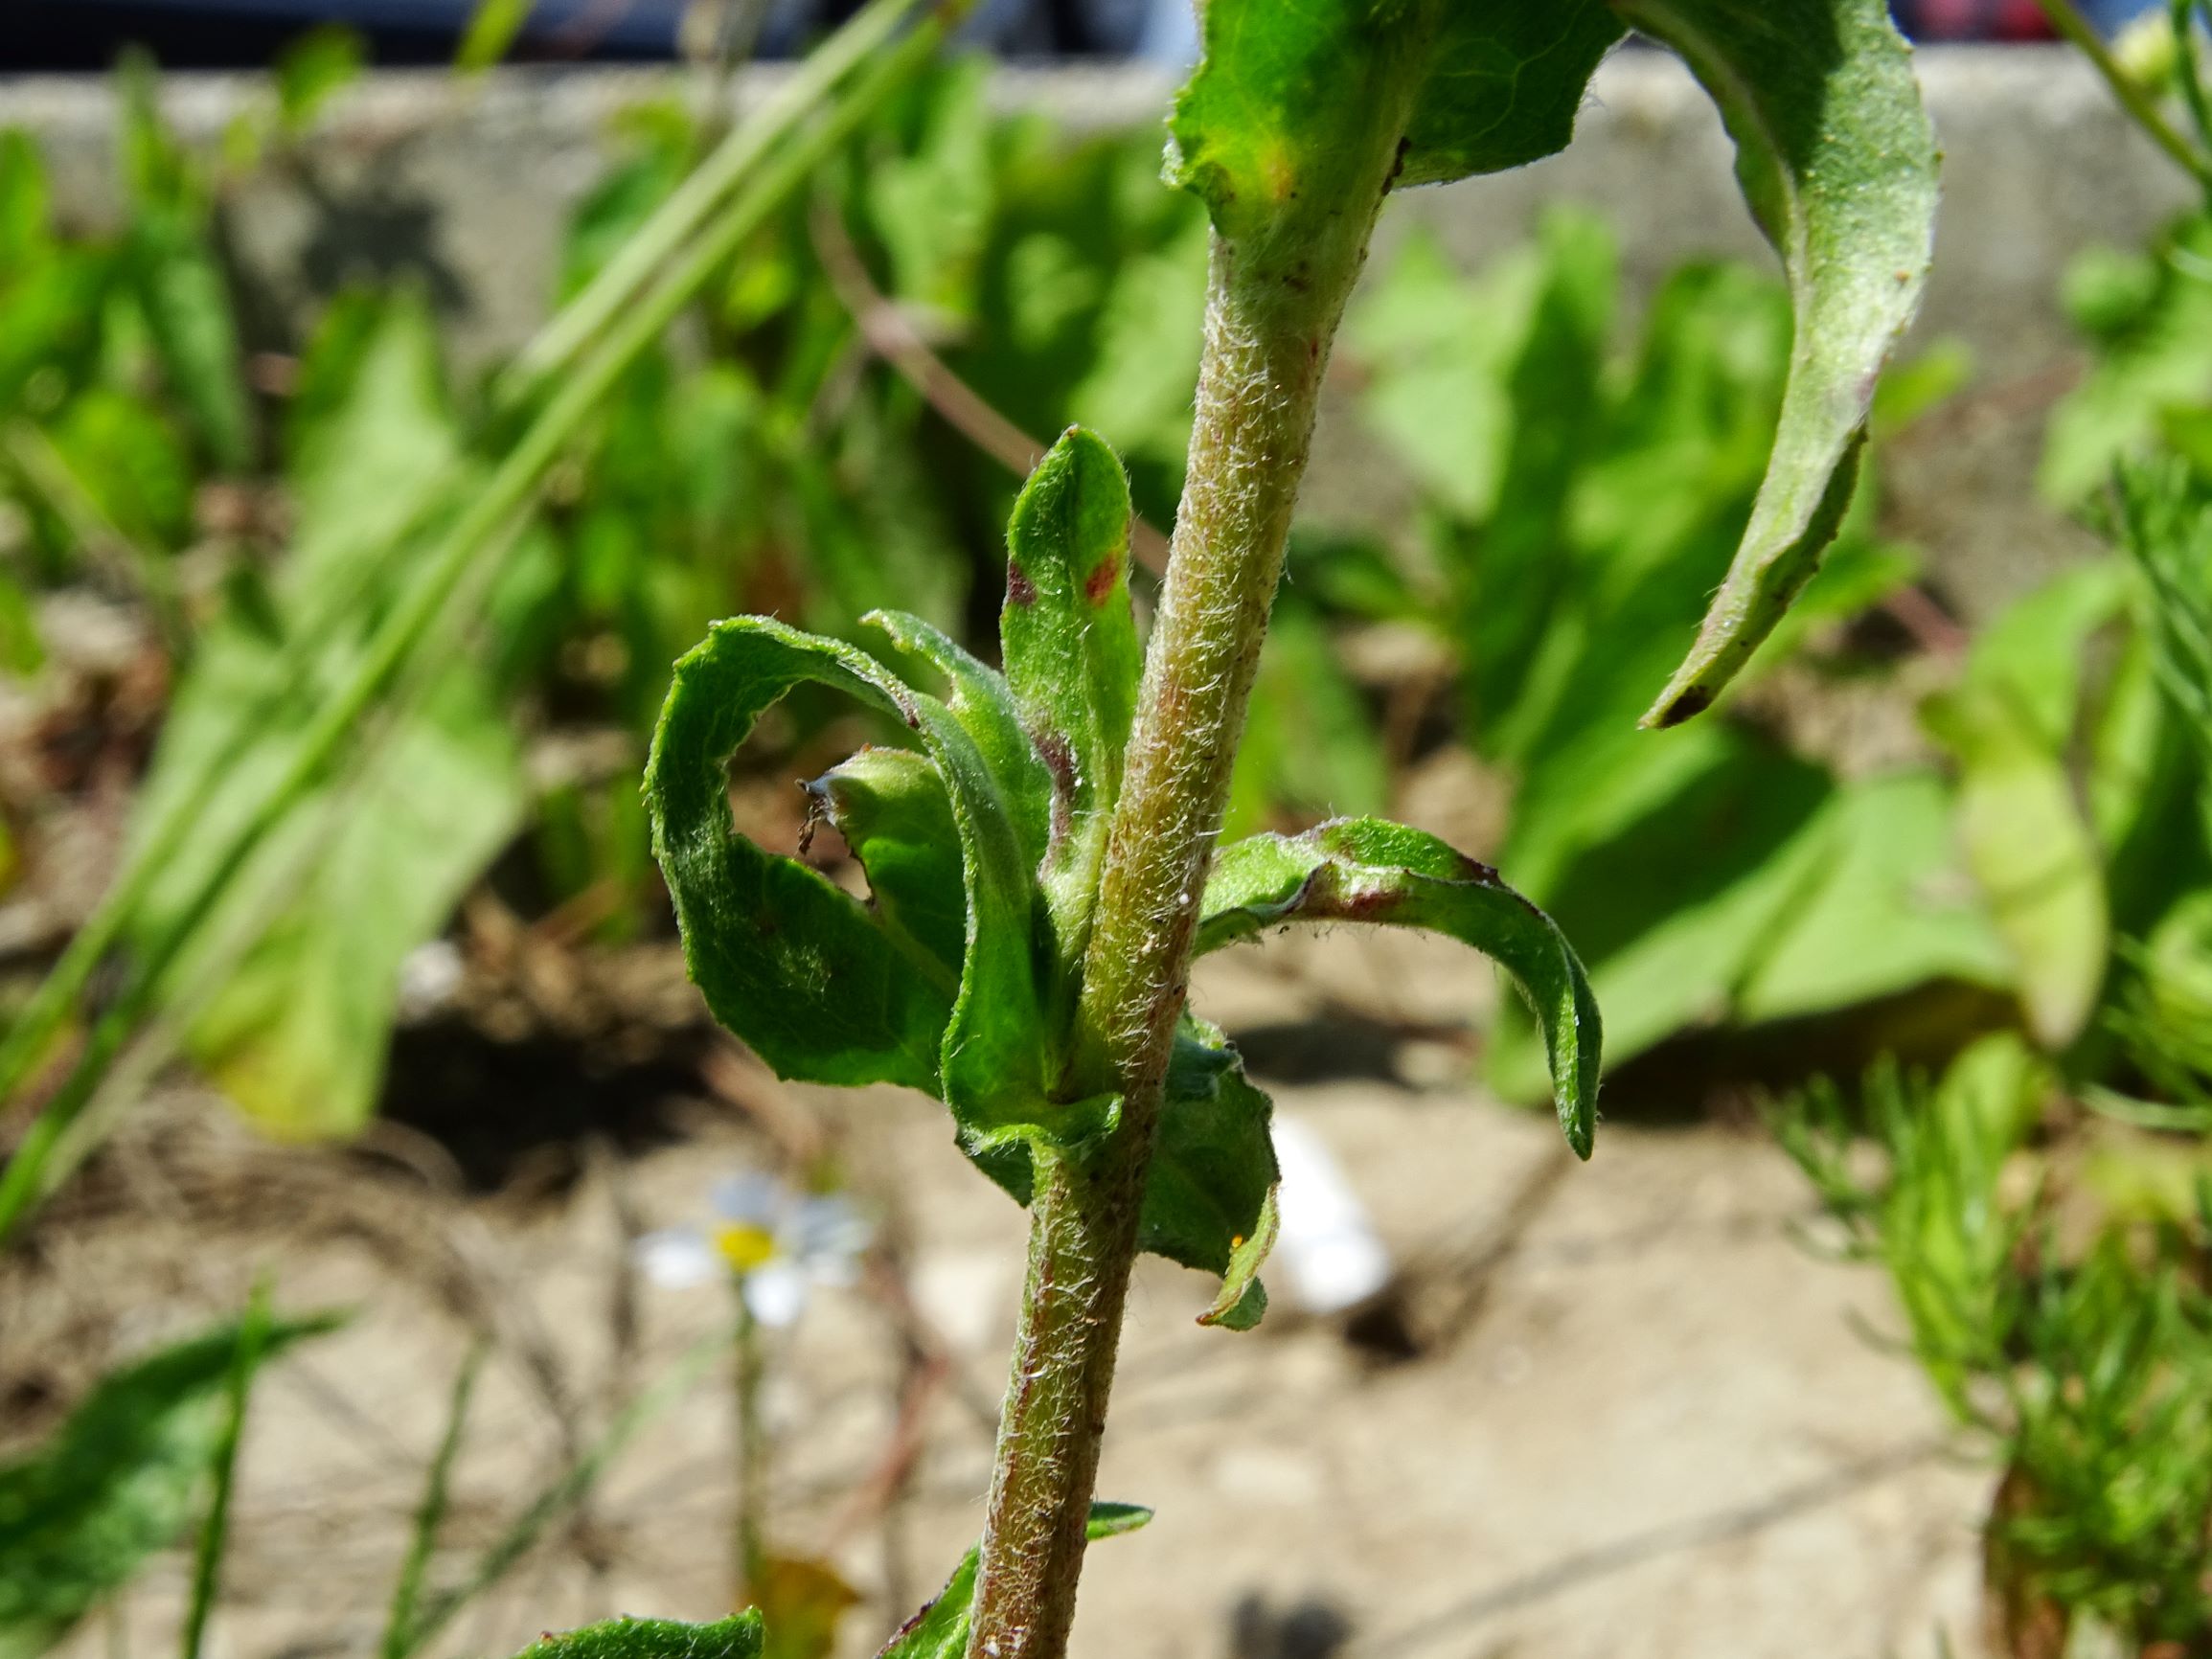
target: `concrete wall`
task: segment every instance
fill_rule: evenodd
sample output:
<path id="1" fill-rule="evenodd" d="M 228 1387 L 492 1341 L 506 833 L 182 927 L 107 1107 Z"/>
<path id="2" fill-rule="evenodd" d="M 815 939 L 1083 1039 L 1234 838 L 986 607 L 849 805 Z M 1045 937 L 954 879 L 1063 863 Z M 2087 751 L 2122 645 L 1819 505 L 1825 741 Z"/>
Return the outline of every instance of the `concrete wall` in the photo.
<path id="1" fill-rule="evenodd" d="M 1978 612 L 2087 545 L 2034 499 L 2032 477 L 2044 412 L 2079 367 L 2055 297 L 2070 255 L 2091 242 L 2135 243 L 2190 201 L 2187 182 L 2122 121 L 2089 70 L 2061 48 L 1954 48 L 1922 52 L 1920 72 L 1946 150 L 1946 207 L 1921 339 L 1953 336 L 1970 347 L 1980 373 L 1973 392 L 1913 434 L 1889 467 L 1896 528 L 1928 547 L 1945 582 L 1969 612 Z M 515 70 L 466 87 L 440 76 L 382 75 L 351 92 L 332 113 L 307 169 L 253 187 L 235 215 L 238 248 L 267 306 L 293 314 L 348 279 L 415 275 L 439 299 L 464 355 L 480 358 L 514 345 L 542 314 L 555 239 L 565 211 L 600 172 L 604 124 L 625 105 L 682 84 L 664 73 Z M 1632 296 L 1683 258 L 1719 253 L 1768 259 L 1734 190 L 1729 147 L 1708 102 L 1671 57 L 1623 51 L 1601 69 L 1576 142 L 1565 153 L 1514 174 L 1408 194 L 1384 219 L 1382 251 L 1418 220 L 1471 265 L 1522 239 L 1545 204 L 1569 199 L 1599 210 L 1619 230 Z M 0 124 L 34 129 L 53 158 L 65 208 L 92 218 L 112 211 L 109 97 L 99 80 L 0 79 Z M 1010 106 L 1042 107 L 1082 127 L 1157 122 L 1173 87 L 1145 71 L 1006 71 L 997 94 Z M 1330 420 L 1323 434 L 1311 504 L 1332 515 L 1389 515 L 1399 499 L 1348 420 Z M 172 117 L 189 135 L 212 139 L 257 88 L 239 77 L 173 77 L 166 90 Z"/>

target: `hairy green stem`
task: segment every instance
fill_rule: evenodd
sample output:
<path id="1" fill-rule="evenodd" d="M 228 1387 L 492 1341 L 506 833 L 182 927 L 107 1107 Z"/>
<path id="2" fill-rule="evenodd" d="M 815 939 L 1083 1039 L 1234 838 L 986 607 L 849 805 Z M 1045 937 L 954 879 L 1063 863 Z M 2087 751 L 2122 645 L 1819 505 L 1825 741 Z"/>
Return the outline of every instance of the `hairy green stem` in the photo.
<path id="1" fill-rule="evenodd" d="M 1144 1188 L 1174 1033 L 1183 1008 L 1198 909 L 1306 462 L 1330 349 L 1400 156 L 1426 44 L 1410 30 L 1397 57 L 1357 93 L 1370 120 L 1354 152 L 1331 157 L 1328 179 L 1288 193 L 1266 233 L 1213 242 L 1205 337 L 1187 477 L 1107 852 L 1078 1015 L 1079 1092 L 1116 1092 L 1123 1102 L 1117 1128 L 1083 1152 L 1038 1151 L 1027 1287 L 1004 1411 L 974 1603 L 968 1659 L 1060 1659 L 1072 1618 Z"/>

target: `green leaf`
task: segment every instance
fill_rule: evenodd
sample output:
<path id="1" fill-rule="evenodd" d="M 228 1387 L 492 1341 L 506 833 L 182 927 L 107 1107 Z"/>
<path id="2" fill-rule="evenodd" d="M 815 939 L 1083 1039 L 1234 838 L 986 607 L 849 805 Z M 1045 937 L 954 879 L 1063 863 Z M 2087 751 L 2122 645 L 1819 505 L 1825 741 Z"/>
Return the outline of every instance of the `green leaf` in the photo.
<path id="1" fill-rule="evenodd" d="M 1677 1031 L 1726 1023 L 1739 987 L 1792 903 L 1818 877 L 1821 839 L 1815 827 L 1836 787 L 1825 771 L 1728 722 L 1705 722 L 1665 734 L 1643 733 L 1624 721 L 1589 733 L 1585 742 L 1545 755 L 1518 799 L 1503 860 L 1578 946 L 1606 1016 L 1606 1057 L 1616 1065 Z M 1535 1097 L 1543 1087 L 1545 1066 L 1510 1016 L 1493 1035 L 1487 1060 L 1493 1083 L 1510 1097 Z"/>
<path id="2" fill-rule="evenodd" d="M 937 1094 L 939 1047 L 951 1014 L 955 986 L 926 952 L 886 930 L 880 920 L 817 872 L 790 858 L 768 855 L 733 830 L 725 767 L 761 715 L 801 682 L 825 684 L 919 729 L 925 701 L 863 652 L 761 618 L 724 621 L 679 662 L 655 735 L 645 777 L 657 855 L 669 884 L 690 968 L 716 1017 L 787 1079 L 835 1083 L 898 1082 Z"/>
<path id="3" fill-rule="evenodd" d="M 1950 750 L 1959 766 L 1959 832 L 1969 864 L 1990 903 L 1993 920 L 2015 958 L 2029 1029 L 2046 1048 L 2063 1048 L 2082 1033 L 2094 1010 L 2109 958 L 2109 920 L 2100 852 L 2075 799 L 2064 756 L 2048 745 L 2029 708 L 2000 685 L 1973 681 L 1928 703 L 1927 726 Z"/>
<path id="4" fill-rule="evenodd" d="M 1738 148 L 1738 176 L 1757 221 L 1782 256 L 1796 316 L 1790 375 L 1767 479 L 1728 575 L 1686 660 L 1645 718 L 1652 725 L 1676 724 L 1711 705 L 1814 571 L 1850 500 L 1877 375 L 1917 308 L 1929 260 L 1937 191 L 1935 144 L 1905 47 L 1882 0 L 1612 0 L 1621 18 L 1678 50 L 1715 99 Z"/>
<path id="5" fill-rule="evenodd" d="M 1272 1102 L 1247 1079 L 1239 1056 L 1217 1028 L 1187 1014 L 1180 1023 L 1171 1057 L 1164 1102 L 1140 1215 L 1139 1248 L 1223 1279 L 1220 1294 L 1200 1322 L 1243 1330 L 1258 1323 L 1267 1302 L 1256 1276 L 1277 1232 L 1274 1193 L 1279 1176 L 1271 1137 Z M 1015 1140 L 970 1151 L 981 1170 L 1026 1207 L 1032 1198 L 1033 1175 L 1027 1145 Z"/>
<path id="6" fill-rule="evenodd" d="M 1505 4 L 1467 5 L 1464 0 L 1444 0 L 1442 29 L 1433 52 L 1434 61 L 1409 128 L 1400 186 L 1448 181 L 1524 166 L 1560 150 L 1568 143 L 1591 76 L 1604 54 L 1623 35 L 1622 26 L 1601 0 L 1512 0 Z"/>
<path id="7" fill-rule="evenodd" d="M 958 1564 L 941 1594 L 900 1628 L 879 1654 L 878 1659 L 965 1659 L 980 1550 L 971 1548 Z M 1135 1532 L 1152 1519 L 1152 1511 L 1138 1506 L 1115 1503 L 1092 1503 L 1085 1534 L 1093 1541 Z"/>
<path id="8" fill-rule="evenodd" d="M 1745 1024 L 1827 1012 L 1948 979 L 2004 989 L 2013 979 L 2010 959 L 1964 875 L 1954 826 L 1955 803 L 1939 777 L 1915 768 L 1856 784 L 1839 791 L 1802 835 L 1813 871 L 1807 882 L 1791 884 L 1791 900 L 1756 941 L 1748 973 L 1733 993 L 1731 1018 Z"/>
<path id="9" fill-rule="evenodd" d="M 1258 1324 L 1267 1302 L 1256 1276 L 1277 1232 L 1275 1191 L 1280 1176 L 1270 1134 L 1271 1101 L 1246 1079 L 1242 1060 L 1218 1029 L 1188 1015 L 1181 1023 L 1171 1057 L 1165 1102 L 1141 1212 L 1139 1243 L 1144 1250 L 1222 1278 L 1220 1293 L 1199 1323 L 1244 1330 Z"/>
<path id="10" fill-rule="evenodd" d="M 924 657 L 950 681 L 949 702 L 916 696 L 915 721 L 945 782 L 963 853 L 969 911 L 966 951 L 956 1005 L 944 1036 L 939 1090 L 973 1146 L 1000 1135 L 1049 1127 L 1059 1070 L 1050 1053 L 1038 966 L 1046 917 L 1040 915 L 1034 874 L 1044 854 L 1052 787 L 1046 768 L 1023 730 L 1008 682 L 928 624 L 900 613 L 879 611 L 865 619 L 885 630 L 901 648 Z M 1087 1133 L 1094 1120 L 1085 1112 L 1074 1134 Z"/>
<path id="11" fill-rule="evenodd" d="M 289 1140 L 353 1135 L 376 1115 L 406 956 L 444 928 L 462 896 L 521 826 L 529 791 L 510 724 L 468 668 L 445 674 L 431 695 L 376 740 L 361 771 L 309 801 L 274 833 L 256 862 L 263 870 L 305 865 L 308 875 L 255 946 L 224 975 L 213 1000 L 191 1026 L 186 1045 L 216 1083 L 262 1127 Z M 213 735 L 227 727 L 229 711 L 210 711 L 197 699 L 175 716 Z M 173 972 L 180 989 L 216 971 L 197 950 L 188 950 Z M 204 936 L 218 941 L 227 930 L 220 911 Z M 240 910 L 262 903 L 249 877 Z"/>
<path id="12" fill-rule="evenodd" d="M 1335 174 L 1357 151 L 1348 141 L 1372 125 L 1371 101 L 1413 65 L 1417 88 L 1395 182 L 1438 182 L 1524 165 L 1564 147 L 1595 63 L 1623 32 L 1601 0 L 1502 0 L 1473 8 L 1456 0 L 1319 0 L 1289 7 L 1277 0 L 1212 0 L 1203 11 L 1203 57 L 1172 116 L 1171 179 L 1200 195 L 1223 236 L 1241 239 L 1266 226 L 1291 200 L 1343 200 Z"/>
<path id="13" fill-rule="evenodd" d="M 1015 504 L 1009 530 L 1008 587 L 1000 625 L 1007 677 L 1030 741 L 1052 776 L 1050 838 L 1041 874 L 1063 966 L 1072 970 L 1082 958 L 1133 716 L 1142 659 L 1127 585 L 1131 508 L 1127 479 L 1112 448 L 1088 432 L 1071 428 L 1036 468 Z"/>
<path id="14" fill-rule="evenodd" d="M 226 1326 L 160 1352 L 101 1380 L 52 1439 L 27 1456 L 0 1466 L 0 1659 L 33 1659 L 57 1642 L 81 1616 L 132 1577 L 149 1555 L 173 1543 L 186 1528 L 226 1420 L 225 1396 L 239 1358 L 241 1330 Z M 256 1352 L 261 1362 L 296 1341 L 335 1328 L 336 1318 L 282 1321 L 265 1328 Z"/>
<path id="15" fill-rule="evenodd" d="M 665 1620 L 623 1617 L 544 1638 L 522 1650 L 519 1659 L 761 1659 L 764 1640 L 764 1618 L 758 1610 L 746 1610 L 718 1623 L 696 1625 Z"/>
<path id="16" fill-rule="evenodd" d="M 909 751 L 869 745 L 806 787 L 818 807 L 835 827 L 867 875 L 874 908 L 887 931 L 903 936 L 940 964 L 948 981 L 958 979 L 964 958 L 967 912 L 958 832 L 942 777 L 924 756 Z"/>
<path id="17" fill-rule="evenodd" d="M 340 25 L 324 23 L 286 45 L 275 60 L 274 71 L 281 121 L 287 131 L 303 136 L 332 97 L 358 79 L 365 65 L 366 48 L 360 34 Z"/>
<path id="18" fill-rule="evenodd" d="M 1418 927 L 1446 934 L 1494 958 L 1517 983 L 1542 1026 L 1562 1129 L 1578 1156 L 1589 1157 L 1594 1139 L 1602 1045 L 1601 1016 L 1581 964 L 1560 928 L 1489 869 L 1420 830 L 1374 819 L 1338 821 L 1296 837 L 1262 835 L 1224 849 L 1217 855 L 1205 895 L 1197 948 L 1201 954 L 1289 921 L 1357 921 Z"/>
<path id="19" fill-rule="evenodd" d="M 150 65 L 139 60 L 126 64 L 121 78 L 125 182 L 130 212 L 122 266 L 142 310 L 171 389 L 190 412 L 216 463 L 228 470 L 242 470 L 251 458 L 251 413 L 242 375 L 242 357 L 227 284 L 211 240 L 207 207 L 186 158 L 161 124 Z"/>
<path id="20" fill-rule="evenodd" d="M 479 73 L 494 66 L 508 55 L 535 8 L 536 0 L 478 0 L 455 55 L 455 68 L 465 73 Z"/>

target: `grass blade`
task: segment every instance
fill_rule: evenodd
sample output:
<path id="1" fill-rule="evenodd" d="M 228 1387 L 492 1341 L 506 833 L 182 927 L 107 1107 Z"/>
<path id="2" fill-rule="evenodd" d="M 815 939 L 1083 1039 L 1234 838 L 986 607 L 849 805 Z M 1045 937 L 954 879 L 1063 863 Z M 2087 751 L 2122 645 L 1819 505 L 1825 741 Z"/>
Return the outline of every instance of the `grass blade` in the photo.
<path id="1" fill-rule="evenodd" d="M 611 1420 L 600 1437 L 547 1486 L 496 1541 L 484 1552 L 467 1578 L 458 1585 L 426 1600 L 421 1615 L 392 1642 L 389 1630 L 382 1659 L 410 1659 L 473 1600 L 493 1586 L 525 1557 L 555 1522 L 582 1503 L 607 1466 L 635 1435 L 673 1405 L 725 1351 L 725 1334 L 718 1331 L 686 1352 L 658 1382 L 639 1395 Z"/>
<path id="2" fill-rule="evenodd" d="M 216 1440 L 211 1460 L 213 1481 L 208 1510 L 196 1544 L 191 1598 L 180 1645 L 181 1659 L 199 1659 L 207 1624 L 219 1594 L 220 1568 L 227 1542 L 237 1460 L 252 1383 L 271 1333 L 269 1287 L 265 1278 L 255 1285 L 238 1333 L 234 1358 L 227 1382 L 224 1420 Z"/>
<path id="3" fill-rule="evenodd" d="M 469 1350 L 456 1377 L 444 1434 L 427 1474 L 422 1499 L 418 1509 L 408 1550 L 396 1584 L 387 1623 L 379 1648 L 383 1659 L 405 1659 L 424 1578 L 435 1547 L 436 1537 L 448 1505 L 451 1470 L 459 1450 L 473 1390 L 488 1348 L 481 1338 Z"/>

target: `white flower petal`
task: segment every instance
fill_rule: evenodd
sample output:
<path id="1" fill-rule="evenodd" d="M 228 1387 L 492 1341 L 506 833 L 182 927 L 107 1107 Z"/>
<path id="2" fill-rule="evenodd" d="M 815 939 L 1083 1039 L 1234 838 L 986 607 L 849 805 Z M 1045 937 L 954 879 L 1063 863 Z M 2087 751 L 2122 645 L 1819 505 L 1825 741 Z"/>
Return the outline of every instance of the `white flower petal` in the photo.
<path id="1" fill-rule="evenodd" d="M 835 1195 L 810 1197 L 800 1202 L 787 1218 L 783 1240 L 787 1253 L 806 1261 L 855 1261 L 867 1248 L 873 1237 L 874 1227 L 850 1201 Z"/>
<path id="2" fill-rule="evenodd" d="M 803 1310 L 809 1289 L 807 1275 L 797 1264 L 780 1259 L 749 1273 L 743 1278 L 743 1292 L 747 1307 L 761 1325 L 779 1329 L 791 1325 Z"/>
<path id="3" fill-rule="evenodd" d="M 1273 1135 L 1281 1174 L 1278 1201 L 1280 1230 L 1273 1255 L 1286 1268 L 1294 1301 L 1311 1313 L 1327 1314 L 1352 1307 L 1383 1289 L 1394 1272 L 1389 1257 L 1364 1207 L 1324 1142 L 1308 1125 L 1280 1111 L 1273 1120 Z"/>
<path id="4" fill-rule="evenodd" d="M 693 1229 L 670 1229 L 644 1235 L 632 1245 L 632 1258 L 648 1282 L 666 1288 L 688 1289 L 715 1281 L 726 1271 L 719 1254 L 706 1238 Z"/>
<path id="5" fill-rule="evenodd" d="M 787 1191 L 773 1175 L 762 1170 L 745 1170 L 716 1182 L 709 1202 L 718 1219 L 776 1232 L 778 1220 L 790 1202 Z"/>

